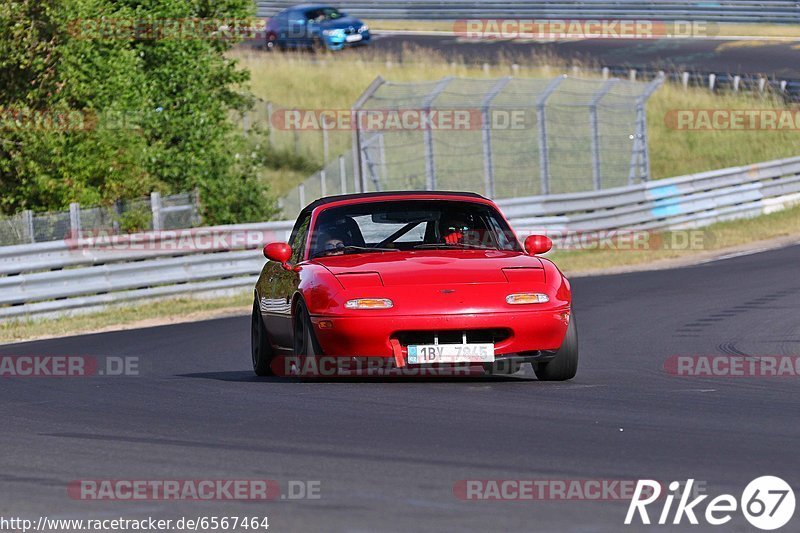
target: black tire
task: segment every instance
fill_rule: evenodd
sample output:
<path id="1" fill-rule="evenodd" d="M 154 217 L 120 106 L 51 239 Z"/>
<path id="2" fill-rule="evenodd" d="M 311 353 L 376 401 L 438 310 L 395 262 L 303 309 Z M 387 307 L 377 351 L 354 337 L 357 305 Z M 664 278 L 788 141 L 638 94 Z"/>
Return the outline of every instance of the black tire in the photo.
<path id="1" fill-rule="evenodd" d="M 537 378 L 541 381 L 562 381 L 569 380 L 575 377 L 578 368 L 579 354 L 579 347 L 577 329 L 574 312 L 573 312 L 564 341 L 553 359 L 547 362 L 537 363 L 533 363 L 533 368 Z"/>
<path id="2" fill-rule="evenodd" d="M 257 376 L 269 376 L 273 374 L 271 365 L 274 355 L 274 353 L 267 337 L 267 332 L 262 319 L 257 299 L 254 301 L 251 322 L 251 351 L 253 370 Z"/>
<path id="3" fill-rule="evenodd" d="M 322 351 L 316 338 L 308 311 L 303 301 L 301 300 L 296 304 L 296 309 L 294 323 L 294 339 L 293 343 L 294 351 L 294 355 L 315 357 L 314 356 L 322 355 Z"/>

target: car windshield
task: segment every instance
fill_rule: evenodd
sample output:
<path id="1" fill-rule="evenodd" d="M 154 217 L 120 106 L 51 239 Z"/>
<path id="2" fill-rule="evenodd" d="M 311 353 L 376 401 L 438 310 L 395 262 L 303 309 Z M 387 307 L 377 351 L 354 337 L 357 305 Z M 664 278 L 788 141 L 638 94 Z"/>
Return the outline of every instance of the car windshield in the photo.
<path id="1" fill-rule="evenodd" d="M 406 200 L 402 201 L 376 201 L 326 209 L 320 213 L 314 228 L 311 249 L 311 257 L 389 251 L 437 249 L 480 249 L 522 251 L 519 242 L 500 214 L 491 206 L 472 202 L 445 200 Z"/>
<path id="2" fill-rule="evenodd" d="M 326 7 L 324 8 L 313 9 L 306 12 L 307 19 L 312 21 L 319 22 L 330 20 L 335 20 L 344 17 L 344 14 L 335 8 Z"/>

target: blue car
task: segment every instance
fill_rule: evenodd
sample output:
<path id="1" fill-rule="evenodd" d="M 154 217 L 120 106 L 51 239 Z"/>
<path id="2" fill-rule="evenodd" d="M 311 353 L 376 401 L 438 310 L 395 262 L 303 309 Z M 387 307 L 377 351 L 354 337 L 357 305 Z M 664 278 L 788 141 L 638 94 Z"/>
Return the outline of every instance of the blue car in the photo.
<path id="1" fill-rule="evenodd" d="M 324 50 L 340 50 L 345 47 L 368 44 L 370 37 L 369 27 L 358 19 L 351 17 L 335 8 L 325 5 L 304 4 L 286 9 L 269 19 L 266 29 L 266 45 L 268 50 L 294 48 Z"/>

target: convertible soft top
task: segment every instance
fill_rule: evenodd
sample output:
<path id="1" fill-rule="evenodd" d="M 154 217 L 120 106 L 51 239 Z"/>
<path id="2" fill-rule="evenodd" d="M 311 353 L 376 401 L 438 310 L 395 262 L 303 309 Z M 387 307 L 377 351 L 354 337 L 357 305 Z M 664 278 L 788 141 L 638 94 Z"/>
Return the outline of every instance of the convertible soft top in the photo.
<path id="1" fill-rule="evenodd" d="M 306 206 L 301 213 L 306 213 L 311 211 L 320 206 L 335 202 L 344 201 L 352 199 L 374 198 L 387 197 L 429 195 L 445 197 L 480 198 L 478 199 L 489 200 L 480 194 L 470 192 L 432 191 L 420 190 L 414 191 L 392 191 L 364 193 L 330 196 L 319 199 Z"/>

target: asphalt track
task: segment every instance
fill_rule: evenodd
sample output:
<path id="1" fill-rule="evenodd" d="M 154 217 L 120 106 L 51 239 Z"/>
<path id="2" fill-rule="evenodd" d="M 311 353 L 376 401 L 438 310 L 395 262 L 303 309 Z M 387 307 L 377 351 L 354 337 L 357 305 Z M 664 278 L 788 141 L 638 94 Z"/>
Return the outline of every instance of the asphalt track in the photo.
<path id="1" fill-rule="evenodd" d="M 650 40 L 604 39 L 567 40 L 551 42 L 521 41 L 469 41 L 451 36 L 420 36 L 382 35 L 372 43 L 373 49 L 398 52 L 408 45 L 439 50 L 444 56 L 452 59 L 463 58 L 469 61 L 494 64 L 501 60 L 512 61 L 524 64 L 537 57 L 555 57 L 565 61 L 610 66 L 647 67 L 738 74 L 761 74 L 779 79 L 800 77 L 800 42 L 755 41 L 698 39 L 656 39 Z"/>
<path id="2" fill-rule="evenodd" d="M 395 53 L 416 48 L 437 50 L 447 59 L 481 63 L 516 62 L 520 64 L 541 63 L 553 58 L 569 63 L 605 66 L 675 69 L 723 74 L 764 75 L 778 79 L 800 78 L 800 41 L 759 41 L 732 39 L 656 39 L 649 40 L 607 39 L 563 40 L 552 42 L 517 40 L 494 40 L 471 41 L 448 35 L 404 35 L 378 34 L 369 47 L 374 50 Z M 249 47 L 261 48 L 261 40 L 248 42 Z M 363 50 L 356 49 L 344 52 L 358 54 Z"/>
<path id="3" fill-rule="evenodd" d="M 777 475 L 800 488 L 799 426 L 800 382 L 797 378 L 678 378 L 663 372 L 664 361 L 673 354 L 800 355 L 800 245 L 687 268 L 573 280 L 583 360 L 576 380 L 566 383 L 541 383 L 531 376 L 507 379 L 304 382 L 281 379 L 255 379 L 249 368 L 249 320 L 245 317 L 0 346 L 0 354 L 135 356 L 142 360 L 140 377 L 12 378 L 0 380 L 0 516 L 100 518 L 157 516 L 268 515 L 272 531 L 636 531 L 648 528 L 622 526 L 628 504 L 617 501 L 490 502 L 458 500 L 452 492 L 456 481 L 470 479 L 611 479 L 704 480 L 709 494 L 731 493 L 738 496 L 749 481 L 761 475 Z M 88 502 L 69 499 L 65 486 L 70 480 L 87 479 L 239 479 L 320 480 L 320 500 L 260 502 Z M 754 531 L 738 513 L 732 522 L 716 531 Z M 798 515 L 784 531 L 797 530 Z M 662 531 L 689 529 L 685 526 L 657 528 Z"/>

